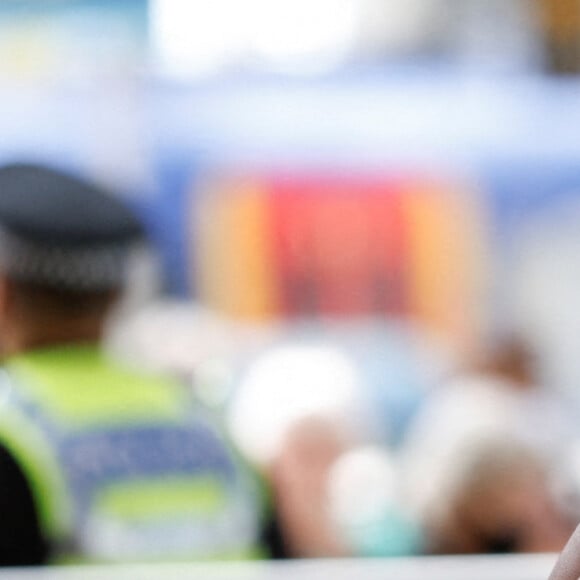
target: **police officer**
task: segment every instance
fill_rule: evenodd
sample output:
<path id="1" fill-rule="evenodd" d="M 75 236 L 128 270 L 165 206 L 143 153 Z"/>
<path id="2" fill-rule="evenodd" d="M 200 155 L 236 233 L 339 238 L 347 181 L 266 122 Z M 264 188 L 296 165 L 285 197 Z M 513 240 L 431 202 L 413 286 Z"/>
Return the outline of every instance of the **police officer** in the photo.
<path id="1" fill-rule="evenodd" d="M 0 565 L 31 565 L 63 560 L 116 561 L 152 559 L 245 557 L 256 549 L 259 495 L 253 481 L 241 467 L 217 430 L 197 410 L 186 389 L 165 379 L 130 370 L 111 360 L 99 346 L 106 317 L 120 294 L 129 251 L 142 237 L 141 227 L 125 206 L 105 191 L 78 178 L 40 165 L 14 164 L 0 168 L 0 339 L 4 363 L 0 378 Z"/>

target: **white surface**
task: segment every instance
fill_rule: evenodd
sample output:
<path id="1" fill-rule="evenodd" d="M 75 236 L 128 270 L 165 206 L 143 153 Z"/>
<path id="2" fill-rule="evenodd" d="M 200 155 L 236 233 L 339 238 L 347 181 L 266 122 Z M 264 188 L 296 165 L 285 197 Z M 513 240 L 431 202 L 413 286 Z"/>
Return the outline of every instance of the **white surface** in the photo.
<path id="1" fill-rule="evenodd" d="M 55 568 L 32 570 L 13 570 L 0 572 L 0 580 L 158 580 L 183 580 L 187 579 L 228 580 L 404 580 L 546 580 L 557 558 L 553 555 L 520 556 L 444 557 L 427 557 L 408 559 L 376 560 L 311 561 L 280 563 L 198 564 L 147 565 L 112 567 Z"/>

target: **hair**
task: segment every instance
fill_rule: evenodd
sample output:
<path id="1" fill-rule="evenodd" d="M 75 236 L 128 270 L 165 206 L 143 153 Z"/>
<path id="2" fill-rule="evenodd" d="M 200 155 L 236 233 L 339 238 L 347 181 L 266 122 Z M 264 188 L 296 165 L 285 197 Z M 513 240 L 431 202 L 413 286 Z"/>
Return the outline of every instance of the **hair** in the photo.
<path id="1" fill-rule="evenodd" d="M 442 522 L 451 526 L 451 534 L 445 538 L 445 532 L 439 540 L 445 551 L 457 551 L 496 553 L 518 552 L 526 549 L 530 521 L 529 495 L 534 492 L 537 501 L 556 501 L 551 495 L 546 467 L 543 457 L 527 446 L 514 439 L 506 437 L 482 441 L 466 450 L 466 457 L 447 508 L 447 519 Z M 506 508 L 507 502 L 512 503 L 513 497 L 522 494 L 525 499 L 516 504 L 515 512 Z M 535 487 L 529 488 L 529 482 Z"/>
<path id="2" fill-rule="evenodd" d="M 15 305 L 21 312 L 34 317 L 59 319 L 70 318 L 105 318 L 119 294 L 120 289 L 95 290 L 76 290 L 59 287 L 8 277 L 8 282 L 13 290 L 13 298 Z"/>

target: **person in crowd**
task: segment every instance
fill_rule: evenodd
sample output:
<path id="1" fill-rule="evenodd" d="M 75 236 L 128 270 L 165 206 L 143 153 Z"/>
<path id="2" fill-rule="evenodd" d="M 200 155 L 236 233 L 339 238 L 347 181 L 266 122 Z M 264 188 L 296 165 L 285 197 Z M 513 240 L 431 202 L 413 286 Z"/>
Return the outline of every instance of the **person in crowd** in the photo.
<path id="1" fill-rule="evenodd" d="M 248 365 L 227 410 L 227 422 L 233 439 L 247 458 L 263 476 L 268 485 L 273 501 L 272 516 L 266 529 L 266 538 L 275 558 L 317 558 L 351 556 L 355 554 L 341 533 L 330 506 L 329 479 L 336 461 L 348 450 L 368 440 L 372 418 L 360 396 L 360 377 L 351 359 L 341 350 L 326 341 L 304 335 L 298 340 L 293 339 L 275 345 L 261 353 Z"/>
<path id="2" fill-rule="evenodd" d="M 537 378 L 535 359 L 529 346 L 517 335 L 505 335 L 472 370 L 459 376 L 432 395 L 410 429 L 403 450 L 403 461 L 408 499 L 427 533 L 430 550 L 438 553 L 553 550 L 561 548 L 570 528 L 570 518 L 559 508 L 553 487 L 545 474 L 558 475 L 568 445 L 577 432 L 576 410 L 562 393 L 542 386 Z M 512 519 L 518 522 L 510 524 L 508 504 L 521 510 Z M 524 539 L 519 533 L 525 528 L 529 534 Z"/>
<path id="3" fill-rule="evenodd" d="M 144 240 L 139 222 L 117 197 L 80 178 L 42 165 L 18 163 L 0 167 L 0 345 L 3 362 L 0 381 L 0 565 L 33 565 L 63 561 L 108 561 L 245 557 L 255 554 L 259 535 L 261 495 L 258 484 L 240 463 L 220 432 L 195 404 L 188 389 L 167 379 L 128 368 L 109 357 L 101 346 L 105 322 L 120 295 L 131 247 Z"/>
<path id="4" fill-rule="evenodd" d="M 432 542 L 430 548 L 434 553 L 457 554 L 484 553 L 531 553 L 559 551 L 565 543 L 573 526 L 572 522 L 559 504 L 552 488 L 552 483 L 546 462 L 521 443 L 504 437 L 492 438 L 472 443 L 471 447 L 465 449 L 465 457 L 456 474 L 452 492 L 439 510 L 437 519 L 430 520 L 432 528 L 428 534 Z"/>
<path id="5" fill-rule="evenodd" d="M 341 557 L 353 555 L 343 538 L 329 508 L 330 503 L 328 482 L 331 470 L 337 460 L 352 444 L 344 427 L 337 419 L 319 414 L 304 417 L 290 426 L 270 467 L 270 479 L 275 499 L 277 520 L 286 557 Z"/>

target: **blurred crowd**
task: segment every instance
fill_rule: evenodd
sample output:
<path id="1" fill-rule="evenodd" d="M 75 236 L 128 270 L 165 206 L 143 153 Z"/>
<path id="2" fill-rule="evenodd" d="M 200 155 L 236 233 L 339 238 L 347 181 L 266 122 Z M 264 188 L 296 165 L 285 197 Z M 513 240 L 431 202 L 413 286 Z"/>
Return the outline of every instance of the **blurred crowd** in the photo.
<path id="1" fill-rule="evenodd" d="M 505 323 L 472 348 L 458 348 L 407 316 L 313 316 L 250 324 L 212 312 L 192 301 L 144 301 L 146 292 L 131 292 L 131 285 L 154 287 L 144 267 L 130 277 L 132 251 L 146 252 L 146 235 L 135 214 L 115 196 L 82 179 L 45 166 L 19 163 L 0 168 L 0 347 L 3 363 L 0 379 L 0 565 L 39 564 L 79 558 L 84 562 L 170 559 L 391 557 L 425 554 L 461 554 L 560 551 L 580 519 L 580 445 L 578 400 L 545 381 L 541 353 L 529 337 Z"/>
<path id="2" fill-rule="evenodd" d="M 462 554 L 560 551 L 580 519 L 579 411 L 575 397 L 542 381 L 541 358 L 525 335 L 505 332 L 489 341 L 468 360 L 459 360 L 440 344 L 427 340 L 419 329 L 393 321 L 309 322 L 251 327 L 232 322 L 188 304 L 160 304 L 125 322 L 113 345 L 126 355 L 151 352 L 146 358 L 189 381 L 201 405 L 211 408 L 247 461 L 268 484 L 271 503 L 265 538 L 266 553 L 273 557 L 400 556 L 426 554 Z M 172 337 L 173 344 L 158 345 L 153 327 Z M 196 359 L 179 347 L 180 338 L 201 356 Z M 204 338 L 223 338 L 209 344 Z"/>

